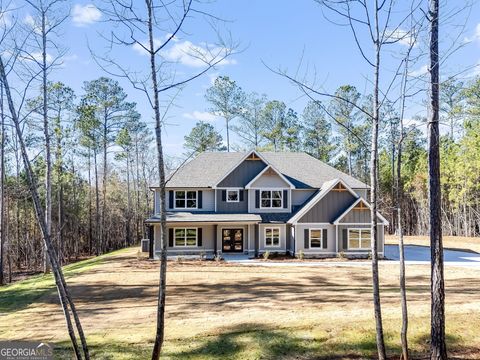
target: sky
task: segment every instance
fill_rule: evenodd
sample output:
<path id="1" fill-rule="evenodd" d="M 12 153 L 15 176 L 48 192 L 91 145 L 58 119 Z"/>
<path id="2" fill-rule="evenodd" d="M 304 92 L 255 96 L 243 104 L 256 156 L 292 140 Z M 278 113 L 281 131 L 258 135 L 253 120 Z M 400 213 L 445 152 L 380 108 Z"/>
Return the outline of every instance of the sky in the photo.
<path id="1" fill-rule="evenodd" d="M 199 120 L 209 121 L 225 136 L 225 123 L 208 112 L 209 106 L 204 97 L 205 92 L 217 75 L 226 75 L 233 79 L 247 92 L 265 93 L 270 100 L 281 100 L 298 112 L 302 112 L 307 100 L 293 84 L 266 68 L 283 69 L 294 75 L 300 63 L 300 73 L 310 81 L 316 76 L 318 86 L 328 92 L 334 92 L 339 85 L 354 84 L 361 93 L 369 93 L 372 70 L 361 57 L 349 28 L 332 23 L 333 16 L 313 0 L 219 0 L 200 7 L 227 21 L 221 25 L 221 33 L 228 34 L 240 44 L 237 53 L 205 75 L 191 82 L 176 95 L 173 106 L 169 109 L 164 130 L 164 142 L 167 155 L 178 156 L 186 151 L 183 147 L 184 137 Z M 70 17 L 63 24 L 60 40 L 67 50 L 63 65 L 52 74 L 52 79 L 63 81 L 81 95 L 84 81 L 92 80 L 105 74 L 92 58 L 91 51 L 97 54 L 106 54 L 107 42 L 100 34 L 107 35 L 112 28 L 96 2 L 72 1 Z M 462 78 L 468 78 L 480 73 L 480 69 L 474 65 L 480 64 L 480 4 L 476 4 L 456 16 L 447 18 L 440 28 L 441 47 L 446 53 L 454 40 L 463 45 L 442 63 L 443 76 L 460 73 Z M 185 54 L 185 48 L 215 43 L 216 35 L 202 16 L 186 18 L 184 32 L 178 35 L 164 53 L 165 57 L 173 62 L 179 79 L 202 69 L 198 62 Z M 136 47 L 126 47 L 110 52 L 113 58 L 139 71 L 148 71 L 148 58 Z M 153 128 L 152 110 L 143 94 L 133 88 L 127 80 L 119 79 L 129 96 L 129 100 L 136 102 L 144 120 Z M 404 49 L 402 44 L 394 44 L 388 51 L 383 64 L 384 69 L 382 85 L 386 86 L 398 61 L 398 53 Z M 425 113 L 425 107 L 421 100 L 408 106 L 407 117 Z M 411 76 L 426 73 L 427 58 L 422 58 L 412 66 Z M 441 11 L 447 16 L 451 13 L 450 5 L 442 3 Z M 161 95 L 165 103 L 176 91 Z M 126 34 L 120 29 L 114 29 L 117 35 Z M 367 54 L 371 54 L 371 47 L 366 45 Z M 28 12 L 23 21 L 28 21 Z"/>

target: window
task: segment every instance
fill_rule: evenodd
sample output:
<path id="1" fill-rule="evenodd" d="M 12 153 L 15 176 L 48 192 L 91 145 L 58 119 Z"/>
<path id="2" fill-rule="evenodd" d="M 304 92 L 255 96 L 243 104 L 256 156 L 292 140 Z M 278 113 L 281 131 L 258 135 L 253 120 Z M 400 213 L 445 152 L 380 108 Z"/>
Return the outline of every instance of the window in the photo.
<path id="1" fill-rule="evenodd" d="M 197 228 L 175 228 L 174 231 L 174 246 L 177 247 L 196 247 L 197 245 Z"/>
<path id="2" fill-rule="evenodd" d="M 369 229 L 349 229 L 348 232 L 348 249 L 361 249 L 365 250 L 370 248 L 371 242 L 371 230 Z"/>
<path id="3" fill-rule="evenodd" d="M 282 190 L 261 190 L 261 208 L 282 208 L 283 193 Z"/>
<path id="4" fill-rule="evenodd" d="M 180 209 L 178 208 L 191 209 L 196 209 L 197 207 L 197 191 L 175 191 L 175 208 Z"/>
<path id="5" fill-rule="evenodd" d="M 310 229 L 310 248 L 322 248 L 322 229 Z"/>
<path id="6" fill-rule="evenodd" d="M 227 190 L 226 193 L 226 201 L 229 202 L 239 202 L 239 191 L 238 189 L 236 190 Z"/>
<path id="7" fill-rule="evenodd" d="M 272 228 L 265 228 L 265 246 L 268 247 L 279 247 L 280 245 L 280 228 L 276 227 Z"/>

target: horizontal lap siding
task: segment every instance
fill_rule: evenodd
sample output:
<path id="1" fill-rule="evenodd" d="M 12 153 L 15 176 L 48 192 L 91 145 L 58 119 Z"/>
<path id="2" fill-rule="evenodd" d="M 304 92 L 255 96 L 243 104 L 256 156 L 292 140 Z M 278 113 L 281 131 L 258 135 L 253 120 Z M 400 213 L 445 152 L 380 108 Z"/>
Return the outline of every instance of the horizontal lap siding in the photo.
<path id="1" fill-rule="evenodd" d="M 286 252 L 286 241 L 287 233 L 286 235 L 287 227 L 283 224 L 259 224 L 258 229 L 258 236 L 259 241 L 258 244 L 260 252 L 268 251 L 273 252 Z M 280 228 L 280 247 L 265 247 L 265 227 L 276 227 Z"/>
<path id="2" fill-rule="evenodd" d="M 370 225 L 339 225 L 338 228 L 338 238 L 339 236 L 338 245 L 338 251 L 351 252 L 367 252 L 369 251 L 357 250 L 349 250 L 343 247 L 343 240 L 345 235 L 344 232 L 345 229 L 354 228 L 356 229 L 361 228 L 370 229 Z M 383 225 L 379 225 L 377 226 L 378 236 L 378 240 L 379 252 L 383 252 L 384 250 L 384 227 Z"/>
<path id="3" fill-rule="evenodd" d="M 206 189 L 202 188 L 203 189 L 168 188 L 166 192 L 166 202 L 167 210 L 170 211 L 188 212 L 189 211 L 215 211 L 215 191 L 210 189 Z M 170 208 L 169 202 L 169 198 L 170 194 L 169 191 L 176 191 L 174 190 L 181 191 L 202 191 L 202 209 L 175 209 L 174 206 Z M 155 190 L 156 193 L 161 191 L 159 190 Z M 173 192 L 171 196 L 174 196 Z M 158 206 L 158 211 L 160 210 Z"/>
<path id="4" fill-rule="evenodd" d="M 215 238 L 214 225 L 201 225 L 194 223 L 180 224 L 167 224 L 167 249 L 177 252 L 179 251 L 186 252 L 192 252 L 199 253 L 203 251 L 213 251 Z M 192 247 L 169 247 L 169 233 L 168 229 L 176 227 L 181 228 L 202 228 L 202 246 Z M 160 224 L 155 224 L 155 250 L 160 252 L 161 248 L 161 235 Z"/>
<path id="5" fill-rule="evenodd" d="M 299 190 L 293 189 L 292 192 L 292 205 L 296 206 L 304 204 L 306 200 L 312 196 L 316 191 L 317 190 Z"/>
<path id="6" fill-rule="evenodd" d="M 335 225 L 324 225 L 318 224 L 320 225 L 310 224 L 306 225 L 298 224 L 295 231 L 295 237 L 297 252 L 302 250 L 305 254 L 315 252 L 323 252 L 328 253 L 332 252 L 332 253 L 336 251 L 335 246 L 335 236 L 336 238 L 335 229 Z M 312 228 L 319 229 L 327 229 L 327 249 L 317 248 L 311 248 L 305 249 L 305 229 L 314 229 Z"/>
<path id="7" fill-rule="evenodd" d="M 330 191 L 308 211 L 305 215 L 300 218 L 299 223 L 328 223 L 332 222 L 346 210 L 356 199 L 350 192 L 346 191 L 338 192 L 334 191 Z"/>

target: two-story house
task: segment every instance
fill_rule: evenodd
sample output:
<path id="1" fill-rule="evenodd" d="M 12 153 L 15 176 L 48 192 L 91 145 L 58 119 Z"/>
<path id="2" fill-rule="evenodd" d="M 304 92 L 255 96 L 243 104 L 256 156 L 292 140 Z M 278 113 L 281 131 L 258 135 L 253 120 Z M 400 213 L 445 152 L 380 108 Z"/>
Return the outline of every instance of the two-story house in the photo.
<path id="1" fill-rule="evenodd" d="M 301 252 L 307 257 L 331 257 L 343 252 L 347 256 L 367 256 L 370 250 L 370 205 L 367 199 L 368 185 L 304 153 L 282 152 L 275 153 L 251 151 L 247 153 L 202 153 L 175 172 L 167 181 L 166 190 L 168 254 L 173 255 L 245 253 L 254 256 L 268 251 L 295 255 Z M 155 254 L 159 255 L 161 238 L 159 188 L 151 188 L 155 193 L 155 214 L 145 222 L 153 226 Z M 389 223 L 378 213 L 379 256 L 383 256 L 384 246 L 384 227 Z"/>

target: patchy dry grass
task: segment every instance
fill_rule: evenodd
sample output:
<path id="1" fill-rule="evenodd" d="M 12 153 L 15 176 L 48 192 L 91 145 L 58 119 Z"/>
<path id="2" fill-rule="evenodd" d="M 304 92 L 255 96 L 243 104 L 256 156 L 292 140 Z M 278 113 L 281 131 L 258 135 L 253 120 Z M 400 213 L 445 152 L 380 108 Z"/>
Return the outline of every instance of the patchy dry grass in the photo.
<path id="1" fill-rule="evenodd" d="M 444 247 L 449 249 L 453 249 L 471 251 L 475 252 L 480 253 L 480 237 L 472 237 L 450 236 L 444 236 L 443 239 Z M 407 245 L 413 245 L 430 246 L 430 238 L 427 236 L 404 236 L 404 243 Z M 393 235 L 387 235 L 385 241 L 386 239 L 386 244 L 391 244 L 398 245 L 398 238 Z"/>
<path id="2" fill-rule="evenodd" d="M 281 267 L 269 268 L 196 261 L 198 262 L 169 262 L 166 330 L 165 357 L 171 359 L 359 359 L 375 357 L 375 334 L 371 301 L 370 270 L 369 266 L 335 267 Z M 74 297 L 95 359 L 135 359 L 148 358 L 154 337 L 158 275 L 158 264 L 136 256 L 137 248 L 105 257 L 99 263 L 67 279 Z M 480 269 L 450 267 L 446 268 L 448 344 L 452 357 L 474 359 L 480 358 Z M 0 304 L 0 339 L 31 339 L 54 342 L 57 347 L 57 358 L 70 357 L 71 351 L 58 301 L 54 292 L 40 294 L 32 304 L 15 307 L 2 305 L 12 289 L 3 289 Z M 428 349 L 429 319 L 429 267 L 425 265 L 407 265 L 410 314 L 410 344 L 416 359 L 424 357 Z M 382 262 L 380 266 L 383 309 L 387 344 L 391 358 L 399 355 L 400 308 L 398 290 L 398 265 Z M 31 283 L 22 285 L 26 288 L 33 287 Z"/>

